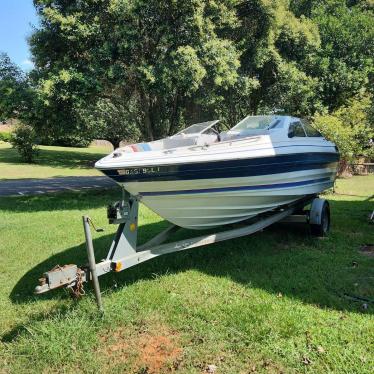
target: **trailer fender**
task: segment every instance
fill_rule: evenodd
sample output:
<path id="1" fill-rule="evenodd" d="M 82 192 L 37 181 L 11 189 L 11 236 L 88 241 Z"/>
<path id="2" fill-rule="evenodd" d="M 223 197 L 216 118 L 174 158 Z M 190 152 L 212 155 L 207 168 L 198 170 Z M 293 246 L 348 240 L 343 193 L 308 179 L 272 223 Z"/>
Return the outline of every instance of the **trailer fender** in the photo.
<path id="1" fill-rule="evenodd" d="M 321 223 L 322 212 L 325 204 L 329 204 L 328 203 L 325 199 L 318 198 L 316 198 L 312 201 L 311 205 L 310 214 L 310 224 L 320 225 Z"/>

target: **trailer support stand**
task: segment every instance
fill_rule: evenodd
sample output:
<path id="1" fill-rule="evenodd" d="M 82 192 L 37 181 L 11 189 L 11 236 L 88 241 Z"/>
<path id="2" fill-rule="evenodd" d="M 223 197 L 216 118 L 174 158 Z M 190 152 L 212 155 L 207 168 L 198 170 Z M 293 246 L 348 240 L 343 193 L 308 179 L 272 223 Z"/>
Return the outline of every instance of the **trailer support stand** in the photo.
<path id="1" fill-rule="evenodd" d="M 89 263 L 89 277 L 91 277 L 95 294 L 96 300 L 99 309 L 103 314 L 103 307 L 101 295 L 99 282 L 97 273 L 96 268 L 96 263 L 93 246 L 92 237 L 89 225 L 89 216 L 83 216 L 83 223 L 85 235 L 87 255 Z"/>

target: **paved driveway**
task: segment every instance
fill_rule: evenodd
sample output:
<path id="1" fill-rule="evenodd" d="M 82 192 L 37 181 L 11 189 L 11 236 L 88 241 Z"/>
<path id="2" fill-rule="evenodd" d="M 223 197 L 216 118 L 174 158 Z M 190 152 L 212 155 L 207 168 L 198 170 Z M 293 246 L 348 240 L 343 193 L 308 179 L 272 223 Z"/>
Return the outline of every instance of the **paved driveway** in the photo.
<path id="1" fill-rule="evenodd" d="M 30 179 L 8 180 L 0 181 L 0 196 L 30 195 L 34 195 L 46 193 L 51 193 L 61 191 L 73 191 L 97 188 L 106 188 L 116 186 L 116 183 L 109 178 L 104 176 L 88 176 L 86 177 L 66 177 L 43 179 Z"/>

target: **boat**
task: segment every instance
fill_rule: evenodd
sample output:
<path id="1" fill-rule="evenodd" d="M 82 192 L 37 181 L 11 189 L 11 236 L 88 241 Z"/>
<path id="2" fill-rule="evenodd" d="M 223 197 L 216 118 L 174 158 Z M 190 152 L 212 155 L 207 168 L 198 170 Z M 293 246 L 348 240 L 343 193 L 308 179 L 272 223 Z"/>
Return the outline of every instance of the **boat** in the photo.
<path id="1" fill-rule="evenodd" d="M 162 255 L 203 246 L 252 234 L 278 222 L 296 222 L 309 224 L 311 234 L 320 237 L 327 235 L 330 224 L 330 209 L 327 201 L 317 197 L 319 193 L 331 187 L 335 180 L 339 155 L 338 148 L 307 123 L 294 116 L 249 116 L 227 131 L 221 131 L 219 120 L 192 125 L 172 136 L 152 142 L 127 145 L 114 151 L 94 164 L 98 169 L 121 185 L 123 192 L 122 200 L 108 206 L 109 223 L 119 225 L 105 259 L 96 264 L 95 254 L 90 225 L 97 231 L 103 231 L 94 225 L 90 217 L 82 216 L 85 235 L 88 266 L 79 267 L 75 264 L 54 267 L 40 278 L 34 293 L 41 294 L 60 287 L 68 288 L 76 297 L 83 295 L 83 283 L 92 281 L 98 308 L 103 311 L 99 281 L 98 277 L 111 272 L 119 272 Z M 140 201 L 172 224 L 143 244 L 138 245 L 138 213 Z M 169 242 L 169 240 L 180 228 L 197 229 L 207 229 L 246 221 L 223 229 Z"/>
<path id="2" fill-rule="evenodd" d="M 274 211 L 310 196 L 314 196 L 333 186 L 336 176 L 339 154 L 335 144 L 327 140 L 307 122 L 299 118 L 291 116 L 265 115 L 267 116 L 248 116 L 227 131 L 221 131 L 219 120 L 194 124 L 172 136 L 150 142 L 127 145 L 118 149 L 96 162 L 95 167 L 122 186 L 127 192 L 163 218 L 180 227 L 192 229 L 206 229 L 243 221 L 267 212 Z"/>

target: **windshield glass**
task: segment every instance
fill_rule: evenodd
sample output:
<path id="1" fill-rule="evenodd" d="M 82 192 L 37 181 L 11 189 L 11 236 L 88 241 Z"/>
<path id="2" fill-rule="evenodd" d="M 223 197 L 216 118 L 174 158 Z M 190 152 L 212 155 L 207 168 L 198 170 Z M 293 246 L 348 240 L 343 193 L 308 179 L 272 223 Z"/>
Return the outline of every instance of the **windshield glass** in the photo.
<path id="1" fill-rule="evenodd" d="M 313 127 L 312 126 L 309 122 L 304 119 L 301 121 L 303 125 L 305 130 L 308 137 L 322 137 L 321 133 Z"/>
<path id="2" fill-rule="evenodd" d="M 177 133 L 178 134 L 198 134 L 202 132 L 212 126 L 219 121 L 216 120 L 214 121 L 209 121 L 192 125 L 193 126 L 188 127 Z"/>
<path id="3" fill-rule="evenodd" d="M 275 116 L 248 116 L 231 129 L 232 130 L 240 131 L 247 130 L 260 130 L 267 129 L 273 126 L 271 125 L 277 121 L 277 117 Z"/>

